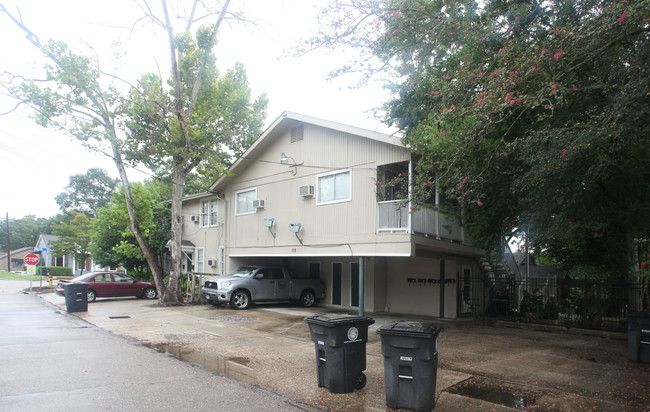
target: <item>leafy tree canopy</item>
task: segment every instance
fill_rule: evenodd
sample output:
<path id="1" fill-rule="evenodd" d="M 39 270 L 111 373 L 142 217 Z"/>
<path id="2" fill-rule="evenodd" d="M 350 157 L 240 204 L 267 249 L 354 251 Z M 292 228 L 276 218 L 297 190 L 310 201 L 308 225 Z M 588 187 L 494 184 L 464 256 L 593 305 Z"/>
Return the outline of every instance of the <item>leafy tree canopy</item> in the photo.
<path id="1" fill-rule="evenodd" d="M 359 49 L 358 58 L 337 72 L 383 73 L 390 76 L 395 97 L 385 105 L 387 122 L 404 132 L 404 142 L 418 155 L 414 195 L 423 204 L 435 187 L 449 200 L 446 212 L 457 216 L 477 243 L 494 248 L 506 237 L 528 229 L 534 249 L 567 266 L 613 276 L 624 274 L 640 261 L 633 239 L 647 239 L 650 231 L 650 174 L 648 166 L 650 151 L 650 94 L 649 1 L 577 0 L 492 0 L 484 2 L 461 0 L 408 0 L 394 1 L 346 0 L 334 2 L 324 15 L 324 30 L 305 44 L 305 48 L 346 44 Z"/>
<path id="2" fill-rule="evenodd" d="M 118 180 L 110 177 L 103 169 L 95 168 L 91 168 L 84 174 L 77 174 L 70 177 L 68 186 L 65 191 L 56 196 L 55 200 L 63 212 L 75 211 L 84 213 L 93 218 L 96 214 L 98 209 L 106 204 L 110 198 L 113 191 L 117 188 Z"/>
<path id="3" fill-rule="evenodd" d="M 47 234 L 51 233 L 51 225 L 55 218 L 40 218 L 33 215 L 29 215 L 18 219 L 9 218 L 9 229 L 11 249 L 16 250 L 25 247 L 35 247 L 39 236 L 42 234 Z M 3 218 L 0 222 L 0 248 L 3 252 L 7 252 L 7 220 Z"/>
<path id="4" fill-rule="evenodd" d="M 139 248 L 129 227 L 129 218 L 123 193 L 119 189 L 113 195 L 107 205 L 99 209 L 96 217 L 92 223 L 92 243 L 90 248 L 95 262 L 100 265 L 110 267 L 116 267 L 120 265 L 131 271 L 151 275 L 144 255 Z M 144 184 L 138 183 L 131 186 L 135 208 L 140 227 L 155 257 L 161 264 L 165 253 L 165 244 L 169 239 L 170 217 L 169 208 L 161 202 L 169 198 L 161 197 L 161 185 L 157 179 Z M 163 195 L 168 192 L 163 190 Z"/>
<path id="5" fill-rule="evenodd" d="M 60 256 L 64 256 L 69 254 L 74 256 L 77 262 L 85 262 L 90 253 L 89 249 L 91 238 L 90 234 L 91 222 L 89 218 L 83 213 L 74 211 L 70 213 L 71 218 L 69 222 L 63 222 L 53 225 L 52 230 L 55 235 L 59 236 L 59 239 L 51 242 L 52 249 L 55 255 Z"/>

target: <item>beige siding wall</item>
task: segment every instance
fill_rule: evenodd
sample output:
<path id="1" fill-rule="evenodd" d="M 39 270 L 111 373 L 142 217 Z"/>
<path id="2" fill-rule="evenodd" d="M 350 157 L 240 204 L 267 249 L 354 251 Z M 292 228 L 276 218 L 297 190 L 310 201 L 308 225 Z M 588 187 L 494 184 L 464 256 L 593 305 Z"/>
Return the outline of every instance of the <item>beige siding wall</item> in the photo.
<path id="1" fill-rule="evenodd" d="M 183 202 L 183 232 L 182 239 L 191 242 L 197 247 L 204 247 L 204 252 L 203 273 L 213 274 L 217 274 L 219 269 L 219 247 L 225 246 L 224 235 L 224 222 L 225 216 L 223 212 L 224 204 L 222 201 L 218 201 L 218 226 L 202 227 L 200 222 L 193 222 L 190 217 L 198 216 L 200 220 L 201 211 L 201 202 L 216 199 L 216 196 L 200 198 Z M 208 265 L 208 260 L 214 260 L 216 264 L 213 266 Z M 193 258 L 196 259 L 196 252 L 193 252 Z M 195 261 L 195 271 L 197 265 Z"/>
<path id="2" fill-rule="evenodd" d="M 376 236 L 376 169 L 378 165 L 407 160 L 410 154 L 404 149 L 364 138 L 309 125 L 304 125 L 304 141 L 290 143 L 290 130 L 274 140 L 254 159 L 243 160 L 245 167 L 229 182 L 226 193 L 227 211 L 229 215 L 228 244 L 233 254 L 239 256 L 250 253 L 264 256 L 264 252 L 276 254 L 293 253 L 297 255 L 327 254 L 332 255 L 369 254 L 391 254 L 397 251 L 407 255 L 411 253 L 409 237 Z M 350 170 L 352 197 L 351 201 L 331 204 L 318 205 L 316 197 L 304 198 L 299 195 L 300 187 L 306 185 L 318 186 L 318 175 L 335 170 Z M 265 208 L 249 215 L 236 215 L 235 205 L 237 192 L 249 189 L 257 189 L 257 199 L 265 200 Z M 302 230 L 299 235 L 305 245 L 332 245 L 321 249 L 302 247 L 295 235 L 287 229 L 290 222 L 302 222 Z M 294 168 L 278 163 L 283 152 L 301 165 Z M 274 236 L 262 224 L 263 217 L 275 218 Z"/>
<path id="3" fill-rule="evenodd" d="M 396 258 L 387 260 L 387 270 L 389 274 L 387 282 L 387 306 L 391 312 L 400 313 L 408 313 L 432 316 L 440 316 L 440 306 L 441 288 L 444 288 L 445 310 L 444 317 L 449 318 L 456 317 L 457 294 L 456 267 L 455 259 L 445 258 L 445 279 L 451 281 L 444 284 L 440 283 L 440 259 L 416 258 L 404 259 Z M 417 301 L 417 305 L 412 304 Z"/>

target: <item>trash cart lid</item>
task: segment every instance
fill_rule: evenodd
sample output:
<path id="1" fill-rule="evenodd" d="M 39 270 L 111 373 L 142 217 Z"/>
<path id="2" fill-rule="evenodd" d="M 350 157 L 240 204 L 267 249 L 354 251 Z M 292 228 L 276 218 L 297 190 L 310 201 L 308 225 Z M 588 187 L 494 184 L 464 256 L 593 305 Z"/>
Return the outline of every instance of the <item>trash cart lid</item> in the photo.
<path id="1" fill-rule="evenodd" d="M 424 338 L 429 338 L 438 334 L 441 330 L 440 326 L 431 322 L 400 321 L 395 321 L 381 327 L 377 331 L 377 333 L 384 335 L 406 336 Z"/>
<path id="2" fill-rule="evenodd" d="M 374 324 L 375 320 L 369 317 L 363 316 L 358 316 L 346 314 L 332 313 L 327 314 L 322 314 L 309 317 L 305 318 L 307 322 L 324 326 L 328 326 L 332 327 L 337 326 L 350 324 L 354 324 L 369 325 Z"/>

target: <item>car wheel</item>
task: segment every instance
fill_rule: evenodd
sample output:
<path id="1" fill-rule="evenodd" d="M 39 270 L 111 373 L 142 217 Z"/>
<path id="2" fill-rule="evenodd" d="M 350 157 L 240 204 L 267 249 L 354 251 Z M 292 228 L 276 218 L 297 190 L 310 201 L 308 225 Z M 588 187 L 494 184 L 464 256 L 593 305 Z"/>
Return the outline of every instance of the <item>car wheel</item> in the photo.
<path id="1" fill-rule="evenodd" d="M 96 299 L 96 293 L 94 290 L 90 289 L 88 289 L 87 294 L 87 301 L 90 302 L 94 302 Z"/>
<path id="2" fill-rule="evenodd" d="M 155 299 L 157 296 L 157 290 L 153 287 L 149 287 L 145 289 L 142 296 L 148 299 Z"/>
<path id="3" fill-rule="evenodd" d="M 300 300 L 301 305 L 304 307 L 312 307 L 315 303 L 315 296 L 313 291 L 309 290 L 305 290 L 302 294 Z"/>
<path id="4" fill-rule="evenodd" d="M 238 290 L 231 296 L 230 306 L 234 309 L 238 310 L 242 310 L 247 309 L 250 305 L 250 295 L 247 291 L 243 290 Z"/>

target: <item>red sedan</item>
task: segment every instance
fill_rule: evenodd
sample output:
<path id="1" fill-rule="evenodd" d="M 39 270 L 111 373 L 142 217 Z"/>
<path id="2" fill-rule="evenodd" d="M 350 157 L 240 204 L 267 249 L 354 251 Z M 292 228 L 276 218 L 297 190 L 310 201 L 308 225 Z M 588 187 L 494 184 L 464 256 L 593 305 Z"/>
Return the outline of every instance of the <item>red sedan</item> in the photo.
<path id="1" fill-rule="evenodd" d="M 65 292 L 64 287 L 66 283 L 88 283 L 88 287 L 87 298 L 88 302 L 93 302 L 98 297 L 113 297 L 134 296 L 140 298 L 155 299 L 157 296 L 157 290 L 154 282 L 142 281 L 137 280 L 126 274 L 119 272 L 91 272 L 78 277 L 70 281 L 60 280 L 55 293 L 60 296 L 65 296 Z"/>

